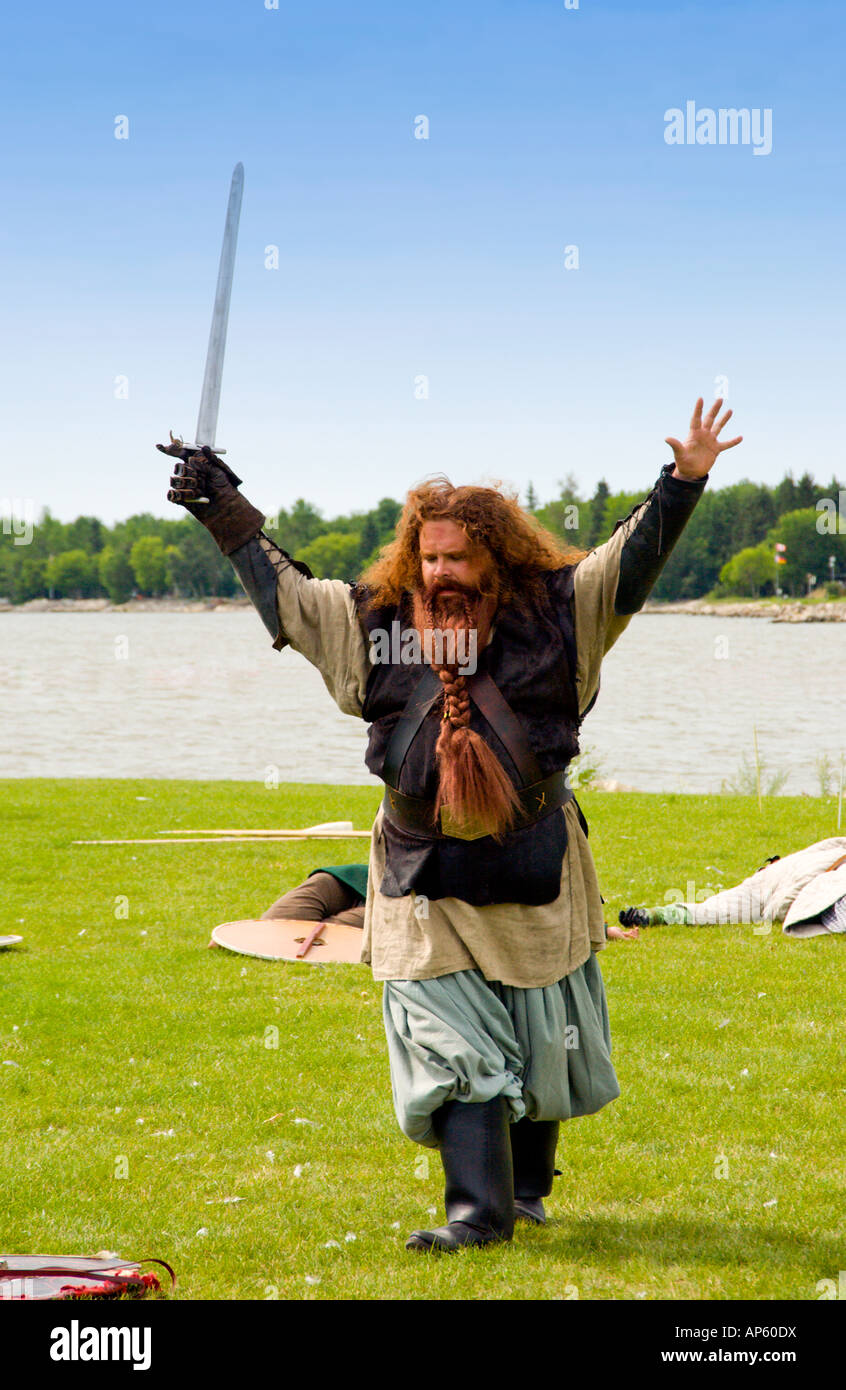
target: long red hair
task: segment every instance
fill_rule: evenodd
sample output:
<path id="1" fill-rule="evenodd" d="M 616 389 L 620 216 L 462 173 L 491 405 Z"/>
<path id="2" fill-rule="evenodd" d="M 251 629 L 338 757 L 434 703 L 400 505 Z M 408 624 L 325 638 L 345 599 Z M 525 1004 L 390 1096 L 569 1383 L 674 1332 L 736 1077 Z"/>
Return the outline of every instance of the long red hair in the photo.
<path id="1" fill-rule="evenodd" d="M 439 475 L 410 490 L 397 525 L 395 539 L 382 548 L 376 560 L 361 577 L 361 582 L 370 592 L 369 605 L 375 609 L 398 604 L 404 593 L 412 593 L 422 586 L 419 533 L 426 521 L 450 520 L 459 525 L 472 543 L 486 547 L 497 575 L 499 603 L 524 602 L 541 596 L 543 574 L 579 562 L 587 552 L 566 545 L 522 509 L 516 496 L 491 487 L 473 486 L 454 487 L 446 476 Z"/>

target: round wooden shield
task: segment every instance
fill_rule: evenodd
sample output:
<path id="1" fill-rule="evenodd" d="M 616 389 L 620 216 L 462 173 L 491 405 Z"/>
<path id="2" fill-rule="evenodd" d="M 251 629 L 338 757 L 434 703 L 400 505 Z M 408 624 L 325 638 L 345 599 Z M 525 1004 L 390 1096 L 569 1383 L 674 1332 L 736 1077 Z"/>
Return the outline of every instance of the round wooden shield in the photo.
<path id="1" fill-rule="evenodd" d="M 213 932 L 209 946 L 221 946 L 234 952 L 271 960 L 301 961 L 308 964 L 331 962 L 360 964 L 363 934 L 362 929 L 343 924 L 277 919 L 236 920 L 217 926 Z"/>

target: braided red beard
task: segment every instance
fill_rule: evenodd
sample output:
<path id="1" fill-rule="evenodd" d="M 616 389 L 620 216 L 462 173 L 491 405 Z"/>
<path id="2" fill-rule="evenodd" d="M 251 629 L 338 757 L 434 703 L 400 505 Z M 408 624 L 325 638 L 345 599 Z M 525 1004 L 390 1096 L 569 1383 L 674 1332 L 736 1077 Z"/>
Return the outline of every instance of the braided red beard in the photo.
<path id="1" fill-rule="evenodd" d="M 439 780 L 434 814 L 449 810 L 453 823 L 471 832 L 501 837 L 514 824 L 520 803 L 513 784 L 492 748 L 470 726 L 470 698 L 461 664 L 437 664 L 438 645 L 427 632 L 455 633 L 454 655 L 466 658 L 467 652 L 481 653 L 488 640 L 497 603 L 496 596 L 451 580 L 414 593 L 414 622 L 425 652 L 432 652 L 432 665 L 444 687 L 444 703 L 441 730 L 436 746 Z M 467 634 L 462 652 L 458 634 Z M 449 655 L 448 640 L 444 640 L 442 654 Z M 470 634 L 475 634 L 475 649 L 471 644 Z M 445 594 L 440 591 L 445 588 L 456 591 Z"/>
<path id="2" fill-rule="evenodd" d="M 432 666 L 439 673 L 448 672 L 455 678 L 463 678 L 460 667 L 467 664 L 468 653 L 473 652 L 477 655 L 482 651 L 488 640 L 497 603 L 496 594 L 482 594 L 478 588 L 451 580 L 433 584 L 427 589 L 415 590 L 413 601 L 413 619 L 427 660 L 432 653 Z M 455 634 L 455 647 L 445 638 L 442 644 L 432 640 L 432 634 Z M 444 659 L 440 664 L 435 658 L 438 651 L 442 651 Z M 447 659 L 451 651 L 457 657 L 454 662 Z M 458 639 L 460 633 L 466 635 L 463 645 Z"/>
<path id="3" fill-rule="evenodd" d="M 421 604 L 426 627 L 456 630 L 478 628 L 479 611 L 483 601 L 479 590 L 450 580 L 449 584 L 441 583 L 430 586 L 422 595 Z"/>

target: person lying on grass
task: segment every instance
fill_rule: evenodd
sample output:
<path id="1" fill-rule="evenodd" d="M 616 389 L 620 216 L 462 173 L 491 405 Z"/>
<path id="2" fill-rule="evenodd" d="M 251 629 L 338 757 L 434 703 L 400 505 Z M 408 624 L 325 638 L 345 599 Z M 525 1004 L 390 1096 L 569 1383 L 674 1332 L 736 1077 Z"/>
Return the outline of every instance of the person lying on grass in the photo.
<path id="1" fill-rule="evenodd" d="M 715 925 L 783 922 L 783 933 L 800 938 L 821 935 L 846 933 L 846 837 L 831 837 L 783 857 L 775 856 L 737 886 L 692 902 L 673 902 L 653 907 L 628 907 L 619 913 L 619 922 L 626 927 L 646 927 L 662 925 Z"/>

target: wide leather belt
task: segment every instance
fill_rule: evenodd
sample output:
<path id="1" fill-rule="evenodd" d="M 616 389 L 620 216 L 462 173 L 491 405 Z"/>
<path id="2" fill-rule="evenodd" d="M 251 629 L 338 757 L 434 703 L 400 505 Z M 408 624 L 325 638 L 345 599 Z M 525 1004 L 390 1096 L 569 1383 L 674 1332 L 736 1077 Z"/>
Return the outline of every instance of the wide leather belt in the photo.
<path id="1" fill-rule="evenodd" d="M 424 838 L 473 840 L 483 838 L 488 832 L 453 823 L 443 810 L 436 825 L 434 810 L 434 801 L 410 797 L 387 785 L 383 801 L 384 816 L 397 828 L 409 834 Z M 515 789 L 522 808 L 513 828 L 521 829 L 544 818 L 574 799 L 574 793 L 567 784 L 565 771 L 557 771 L 531 785 Z"/>

